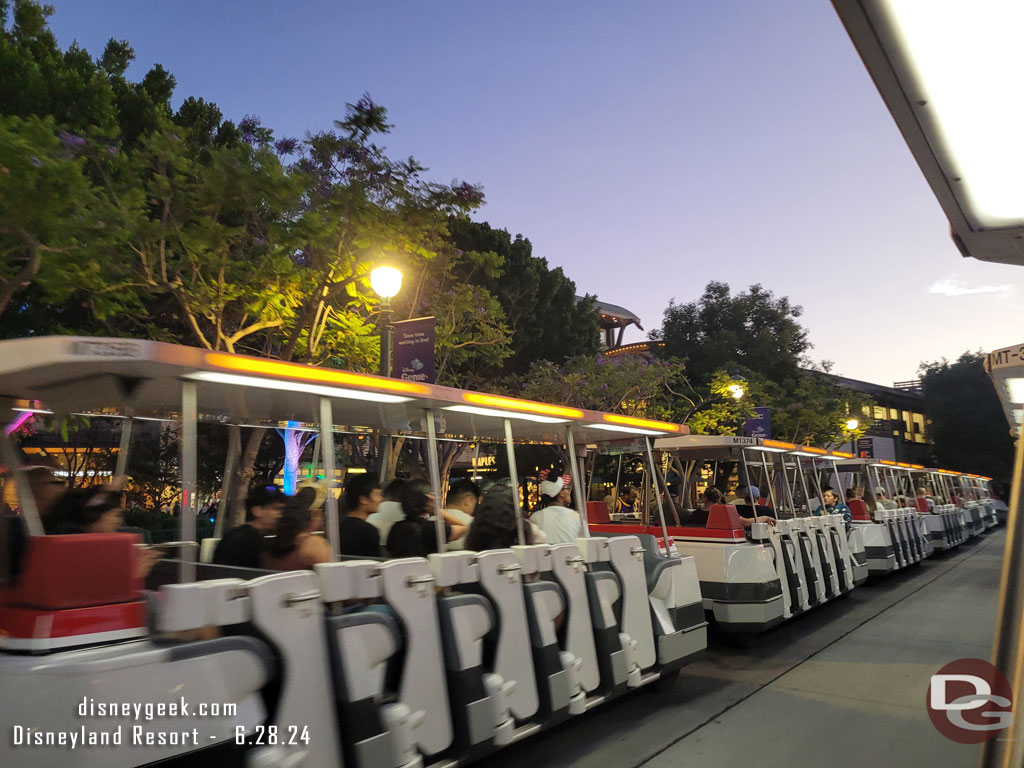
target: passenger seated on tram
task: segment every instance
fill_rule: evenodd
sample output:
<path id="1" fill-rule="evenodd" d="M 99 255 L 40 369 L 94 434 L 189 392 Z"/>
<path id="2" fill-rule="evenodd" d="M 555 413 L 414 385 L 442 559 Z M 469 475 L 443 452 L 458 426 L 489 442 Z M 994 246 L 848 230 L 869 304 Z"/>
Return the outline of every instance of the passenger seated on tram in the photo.
<path id="1" fill-rule="evenodd" d="M 434 513 L 434 498 L 430 484 L 422 480 L 414 480 L 407 483 L 404 489 L 402 501 L 404 519 L 397 522 L 392 526 L 387 541 L 387 548 L 390 556 L 396 558 L 417 556 L 422 557 L 438 551 Z M 450 524 L 444 521 L 445 539 L 449 541 L 461 537 L 465 530 L 464 526 Z"/>
<path id="2" fill-rule="evenodd" d="M 717 487 L 709 486 L 701 496 L 702 503 L 700 508 L 689 512 L 689 516 L 681 524 L 688 526 L 706 526 L 711 506 L 724 503 L 724 498 L 722 493 Z"/>
<path id="3" fill-rule="evenodd" d="M 609 516 L 615 511 L 616 507 L 616 495 L 606 495 L 603 500 L 606 506 L 607 511 Z"/>
<path id="4" fill-rule="evenodd" d="M 260 569 L 264 537 L 273 531 L 285 508 L 288 497 L 276 486 L 260 486 L 252 489 L 246 499 L 246 523 L 227 531 L 217 546 L 213 558 L 213 564 Z"/>
<path id="5" fill-rule="evenodd" d="M 886 509 L 896 509 L 897 505 L 895 501 L 888 499 L 885 489 L 879 487 L 875 492 L 875 497 L 877 501 L 877 506 Z"/>
<path id="6" fill-rule="evenodd" d="M 103 534 L 116 533 L 123 523 L 120 494 L 103 486 L 93 486 L 88 488 L 68 490 L 51 506 L 46 522 L 47 533 L 53 535 L 78 534 Z M 135 577 L 141 579 L 147 576 L 161 555 L 153 549 L 137 547 L 135 551 Z"/>
<path id="7" fill-rule="evenodd" d="M 736 510 L 740 518 L 741 523 L 744 528 L 750 528 L 754 522 L 763 523 L 774 526 L 776 523 L 776 519 L 769 508 L 759 504 L 760 498 L 760 491 L 758 486 L 743 486 L 745 503 L 738 504 Z"/>
<path id="8" fill-rule="evenodd" d="M 379 542 L 382 547 L 386 544 L 392 526 L 397 522 L 404 519 L 405 515 L 402 506 L 402 498 L 407 481 L 396 478 L 383 490 L 383 500 L 378 506 L 377 511 L 369 515 L 366 521 L 379 530 Z"/>
<path id="9" fill-rule="evenodd" d="M 38 515 L 45 522 L 50 511 L 56 502 L 67 489 L 66 483 L 58 478 L 51 467 L 40 465 L 25 467 L 23 476 L 27 479 L 30 491 L 34 499 Z"/>
<path id="10" fill-rule="evenodd" d="M 495 488 L 486 493 L 474 515 L 473 520 L 466 538 L 466 550 L 477 551 L 507 548 L 519 543 L 516 515 L 510 492 L 507 488 Z M 524 520 L 524 538 L 526 544 L 533 544 L 532 528 Z"/>
<path id="11" fill-rule="evenodd" d="M 639 493 L 636 488 L 630 485 L 626 485 L 617 499 L 616 506 L 616 512 L 622 515 L 635 517 L 639 517 L 638 498 Z"/>
<path id="12" fill-rule="evenodd" d="M 544 532 L 547 544 L 573 543 L 582 534 L 582 521 L 579 513 L 570 508 L 571 501 L 570 478 L 566 475 L 552 477 L 553 472 L 545 470 L 539 474 L 541 499 L 537 508 L 529 520 Z"/>
<path id="13" fill-rule="evenodd" d="M 811 513 L 816 516 L 821 516 L 827 514 L 842 514 L 845 522 L 852 522 L 852 514 L 847 505 L 840 500 L 838 494 L 829 487 L 822 488 L 822 492 L 824 504 L 821 504 Z"/>
<path id="14" fill-rule="evenodd" d="M 313 535 L 315 523 L 311 509 L 316 499 L 316 488 L 304 487 L 294 496 L 290 497 L 275 525 L 273 538 L 267 540 L 265 550 L 261 552 L 260 563 L 263 568 L 275 570 L 298 570 L 309 569 L 317 563 L 328 562 L 333 559 L 329 544 L 322 537 Z"/>
<path id="15" fill-rule="evenodd" d="M 735 506 L 742 505 L 747 503 L 747 486 L 744 484 L 739 484 L 732 493 L 734 496 L 726 501 L 727 504 Z"/>
<path id="16" fill-rule="evenodd" d="M 345 487 L 345 514 L 339 522 L 339 553 L 343 555 L 363 557 L 380 557 L 379 531 L 367 521 L 368 516 L 378 511 L 383 498 L 379 483 L 371 474 L 353 474 L 347 481 Z"/>
<path id="17" fill-rule="evenodd" d="M 474 514 L 482 495 L 480 488 L 476 483 L 468 479 L 463 479 L 450 484 L 445 501 L 445 508 L 442 513 L 446 523 L 465 526 L 468 531 L 473 519 Z M 451 542 L 450 549 L 464 549 L 465 539 L 465 535 Z"/>

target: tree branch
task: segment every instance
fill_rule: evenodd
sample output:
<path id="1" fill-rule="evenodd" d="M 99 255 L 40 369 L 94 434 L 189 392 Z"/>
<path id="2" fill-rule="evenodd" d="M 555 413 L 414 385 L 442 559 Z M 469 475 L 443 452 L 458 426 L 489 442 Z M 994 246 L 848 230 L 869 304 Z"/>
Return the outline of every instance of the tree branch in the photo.
<path id="1" fill-rule="evenodd" d="M 0 313 L 2 313 L 18 289 L 31 282 L 32 278 L 38 273 L 41 262 L 40 247 L 36 244 L 29 244 L 29 257 L 20 271 L 6 281 L 0 293 Z"/>

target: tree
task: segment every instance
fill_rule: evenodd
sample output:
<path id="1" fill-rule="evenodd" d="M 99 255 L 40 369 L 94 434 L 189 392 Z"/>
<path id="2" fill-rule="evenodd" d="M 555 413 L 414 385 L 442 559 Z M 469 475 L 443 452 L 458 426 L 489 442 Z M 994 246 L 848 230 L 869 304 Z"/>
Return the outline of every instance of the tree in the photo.
<path id="1" fill-rule="evenodd" d="M 814 363 L 806 354 L 811 347 L 805 330 L 798 322 L 802 309 L 756 284 L 734 296 L 726 283 L 711 281 L 698 300 L 682 305 L 671 303 L 665 311 L 662 327 L 651 331 L 652 349 L 660 358 L 681 360 L 691 387 L 687 396 L 712 405 L 695 413 L 690 422 L 694 432 L 710 433 L 733 432 L 739 421 L 726 411 L 727 401 L 720 395 L 728 373 L 740 373 L 747 381 L 746 407 L 764 406 L 772 409 L 772 426 L 775 436 L 795 443 L 825 445 L 839 443 L 863 433 L 871 419 L 862 416 L 863 407 L 871 403 L 865 397 L 840 387 L 830 375 L 831 362 Z M 851 414 L 863 423 L 851 434 L 844 427 Z"/>
<path id="2" fill-rule="evenodd" d="M 933 362 L 922 362 L 919 370 L 922 381 L 925 412 L 929 420 L 929 432 L 936 461 L 940 467 L 989 476 L 1007 483 L 1012 475 L 1014 445 L 1003 410 L 991 381 L 984 370 L 984 353 L 966 351 L 953 363 L 945 359 Z"/>
<path id="3" fill-rule="evenodd" d="M 468 280 L 488 290 L 497 299 L 504 311 L 506 323 L 512 335 L 510 341 L 511 353 L 499 368 L 493 368 L 488 374 L 493 381 L 505 374 L 524 375 L 535 361 L 546 360 L 559 364 L 578 356 L 596 356 L 600 348 L 600 336 L 595 307 L 592 297 L 577 301 L 575 284 L 558 268 L 549 268 L 547 260 L 533 255 L 531 242 L 519 234 L 513 239 L 507 230 L 492 228 L 489 224 L 462 218 L 450 221 L 451 238 L 456 247 L 466 253 L 493 254 L 501 258 L 500 271 L 474 271 Z"/>
<path id="4" fill-rule="evenodd" d="M 496 253 L 465 252 L 449 249 L 422 263 L 409 281 L 409 288 L 396 300 L 396 314 L 407 319 L 423 315 L 435 317 L 435 371 L 437 383 L 463 388 L 478 386 L 488 371 L 500 367 L 510 354 L 511 333 L 507 325 L 503 308 L 490 291 L 472 282 L 479 272 L 486 280 L 499 274 L 504 260 Z"/>
<path id="5" fill-rule="evenodd" d="M 685 304 L 670 303 L 664 314 L 662 327 L 653 329 L 649 335 L 659 356 L 678 359 L 686 366 L 687 374 L 695 386 L 706 386 L 717 371 L 734 369 L 758 373 L 768 381 L 787 387 L 801 375 L 799 367 L 807 362 L 805 356 L 810 347 L 805 329 L 797 322 L 803 311 L 784 297 L 777 298 L 757 283 L 746 291 L 733 296 L 728 285 L 712 280 L 698 300 Z"/>
<path id="6" fill-rule="evenodd" d="M 0 116 L 0 223 L 0 316 L 19 307 L 15 296 L 27 286 L 37 284 L 43 297 L 55 301 L 66 299 L 76 288 L 89 284 L 93 267 L 81 257 L 83 244 L 100 235 L 96 227 L 91 186 L 83 173 L 83 161 L 72 149 L 77 138 L 65 133 L 58 135 L 53 120 Z M 52 268 L 43 269 L 44 260 L 53 261 Z"/>

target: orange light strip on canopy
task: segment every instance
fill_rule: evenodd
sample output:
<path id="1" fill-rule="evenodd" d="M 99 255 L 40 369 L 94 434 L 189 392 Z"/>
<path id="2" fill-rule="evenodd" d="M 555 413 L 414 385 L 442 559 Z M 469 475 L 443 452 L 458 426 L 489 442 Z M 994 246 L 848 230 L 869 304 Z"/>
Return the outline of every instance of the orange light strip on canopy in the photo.
<path id="1" fill-rule="evenodd" d="M 911 464 L 903 462 L 897 462 L 897 466 L 903 468 L 912 468 L 915 466 Z"/>
<path id="2" fill-rule="evenodd" d="M 661 421 L 644 419 L 614 414 L 604 413 L 602 417 L 604 421 L 609 423 L 630 426 L 647 429 L 669 432 L 680 432 L 679 425 Z"/>
<path id="3" fill-rule="evenodd" d="M 785 450 L 794 450 L 798 448 L 797 444 L 769 439 L 764 439 L 762 444 L 766 447 L 779 448 Z"/>
<path id="4" fill-rule="evenodd" d="M 910 468 L 917 470 L 922 470 L 926 468 L 922 465 L 914 464 L 910 464 Z"/>
<path id="5" fill-rule="evenodd" d="M 205 363 L 221 369 L 286 379 L 339 386 L 381 390 L 411 394 L 426 395 L 431 391 L 426 385 L 402 380 L 377 377 L 340 370 L 319 368 L 293 363 L 269 360 L 261 360 L 221 353 L 207 353 L 204 357 Z"/>
<path id="6" fill-rule="evenodd" d="M 463 398 L 465 402 L 483 406 L 538 414 L 570 419 L 581 419 L 584 415 L 582 410 L 574 408 L 494 395 L 471 392 L 463 392 Z"/>
<path id="7" fill-rule="evenodd" d="M 884 465 L 891 466 L 896 466 L 897 464 L 895 461 L 889 460 L 880 459 L 879 462 L 880 463 Z"/>
<path id="8" fill-rule="evenodd" d="M 832 455 L 839 457 L 846 458 L 854 458 L 854 454 L 846 452 L 836 451 L 831 451 Z"/>
<path id="9" fill-rule="evenodd" d="M 799 450 L 810 453 L 821 455 L 826 455 L 830 452 L 824 449 L 811 446 L 801 445 L 797 446 Z"/>

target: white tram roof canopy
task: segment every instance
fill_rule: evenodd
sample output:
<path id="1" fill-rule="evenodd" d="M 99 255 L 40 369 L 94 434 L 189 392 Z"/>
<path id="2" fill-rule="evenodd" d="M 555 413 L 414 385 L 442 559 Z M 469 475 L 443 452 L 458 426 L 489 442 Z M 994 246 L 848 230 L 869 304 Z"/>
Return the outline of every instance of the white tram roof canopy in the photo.
<path id="1" fill-rule="evenodd" d="M 992 379 L 1009 424 L 1011 434 L 1015 437 L 1020 437 L 1024 420 L 1024 343 L 994 351 L 988 354 L 985 363 L 986 369 Z"/>
<path id="2" fill-rule="evenodd" d="M 1024 145 L 1019 138 L 1024 106 L 1019 96 L 1019 83 L 1024 64 L 1024 50 L 1018 38 L 1024 22 L 1024 4 L 994 0 L 976 0 L 966 3 L 919 0 L 833 0 L 834 6 L 883 99 L 951 225 L 953 241 L 963 255 L 992 262 L 1024 265 L 1024 187 L 1019 183 L 1024 171 Z"/>
<path id="3" fill-rule="evenodd" d="M 742 450 L 749 450 L 772 453 L 786 453 L 792 455 L 831 460 L 849 459 L 853 454 L 838 451 L 834 451 L 765 438 L 722 435 L 690 435 L 686 434 L 658 438 L 655 443 L 655 449 L 671 452 L 693 459 L 730 459 L 737 458 Z"/>
<path id="4" fill-rule="evenodd" d="M 56 336 L 0 341 L 0 399 L 38 401 L 40 408 L 61 412 L 175 419 L 181 411 L 183 381 L 194 381 L 197 386 L 198 412 L 204 420 L 255 426 L 312 425 L 318 423 L 320 398 L 330 398 L 336 428 L 345 431 L 383 430 L 393 434 L 423 434 L 426 430 L 425 409 L 434 409 L 439 439 L 503 439 L 505 418 L 511 419 L 516 440 L 544 443 L 563 443 L 567 426 L 572 426 L 577 442 L 687 433 L 684 425 L 568 407 L 415 382 L 144 340 Z"/>

